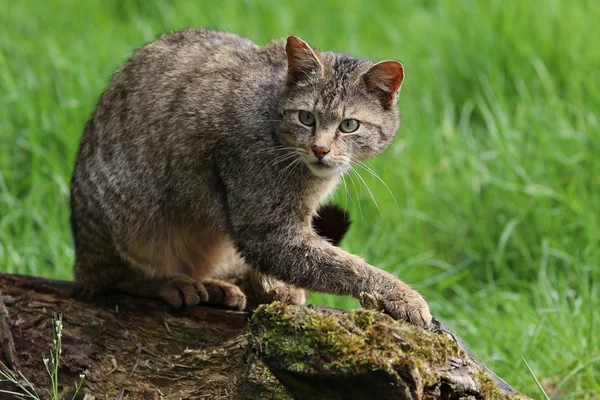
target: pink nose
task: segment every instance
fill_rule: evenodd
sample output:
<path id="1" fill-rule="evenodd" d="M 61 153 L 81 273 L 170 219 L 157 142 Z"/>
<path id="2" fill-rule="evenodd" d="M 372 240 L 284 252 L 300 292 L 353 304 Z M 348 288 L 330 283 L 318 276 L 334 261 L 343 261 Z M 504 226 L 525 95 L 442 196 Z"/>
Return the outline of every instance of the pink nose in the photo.
<path id="1" fill-rule="evenodd" d="M 315 144 L 313 145 L 312 146 L 312 150 L 315 155 L 318 159 L 322 159 L 324 156 L 330 152 L 330 150 L 327 146 L 319 144 Z"/>

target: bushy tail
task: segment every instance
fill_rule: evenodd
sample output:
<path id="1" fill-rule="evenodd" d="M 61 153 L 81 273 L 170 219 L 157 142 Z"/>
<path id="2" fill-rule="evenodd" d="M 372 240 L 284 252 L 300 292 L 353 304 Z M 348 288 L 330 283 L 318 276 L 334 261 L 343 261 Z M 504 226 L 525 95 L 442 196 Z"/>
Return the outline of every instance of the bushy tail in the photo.
<path id="1" fill-rule="evenodd" d="M 351 224 L 351 221 L 348 213 L 339 206 L 332 204 L 328 204 L 319 208 L 317 215 L 313 217 L 312 225 L 314 229 L 318 234 L 337 246 L 348 231 Z"/>

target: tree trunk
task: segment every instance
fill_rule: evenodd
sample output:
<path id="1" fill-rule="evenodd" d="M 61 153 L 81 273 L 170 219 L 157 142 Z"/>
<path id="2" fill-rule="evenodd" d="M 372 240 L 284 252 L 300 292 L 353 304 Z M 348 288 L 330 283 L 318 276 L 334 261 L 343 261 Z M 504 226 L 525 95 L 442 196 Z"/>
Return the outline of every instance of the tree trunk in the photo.
<path id="1" fill-rule="evenodd" d="M 11 370 L 21 372 L 45 399 L 44 388 L 52 387 L 43 362 L 53 347 L 52 314 L 63 313 L 62 353 L 59 368 L 62 398 L 70 398 L 81 373 L 85 373 L 84 385 L 77 397 L 93 396 L 97 399 L 459 399 L 501 399 L 524 398 L 471 357 L 458 338 L 437 321 L 432 329 L 426 330 L 395 321 L 379 312 L 367 310 L 343 311 L 324 307 L 288 306 L 278 303 L 260 307 L 248 321 L 249 314 L 206 307 L 196 307 L 177 312 L 158 301 L 119 294 L 103 295 L 90 300 L 79 298 L 74 283 L 0 273 L 0 358 Z M 18 387 L 5 382 L 0 384 L 0 389 L 21 392 Z M 0 399 L 14 398 L 6 394 L 0 394 Z"/>

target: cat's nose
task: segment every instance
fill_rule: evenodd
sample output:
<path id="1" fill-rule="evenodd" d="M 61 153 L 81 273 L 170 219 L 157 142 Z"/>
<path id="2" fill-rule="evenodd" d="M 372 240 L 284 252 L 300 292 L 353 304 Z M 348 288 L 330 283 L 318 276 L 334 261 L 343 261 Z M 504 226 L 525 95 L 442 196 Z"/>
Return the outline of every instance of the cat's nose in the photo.
<path id="1" fill-rule="evenodd" d="M 326 145 L 318 144 L 313 144 L 312 146 L 312 150 L 315 155 L 319 160 L 323 158 L 324 156 L 330 152 L 330 150 Z"/>

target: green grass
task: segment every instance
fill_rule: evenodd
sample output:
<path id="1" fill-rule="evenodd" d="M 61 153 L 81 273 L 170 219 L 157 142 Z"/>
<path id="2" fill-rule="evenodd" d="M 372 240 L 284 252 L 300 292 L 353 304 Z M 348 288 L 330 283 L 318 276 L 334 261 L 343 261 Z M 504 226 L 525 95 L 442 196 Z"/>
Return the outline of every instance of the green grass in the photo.
<path id="1" fill-rule="evenodd" d="M 379 212 L 365 187 L 354 177 L 357 190 L 347 177 L 348 195 L 341 189 L 335 199 L 350 210 L 355 222 L 344 247 L 413 284 L 425 295 L 435 313 L 462 336 L 477 356 L 511 384 L 535 398 L 543 398 L 530 369 L 552 398 L 587 399 L 600 398 L 600 125 L 600 45 L 597 39 L 600 1 L 409 1 L 307 0 L 299 2 L 235 1 L 152 1 L 0 0 L 0 269 L 11 272 L 71 279 L 73 252 L 68 225 L 68 182 L 79 137 L 85 122 L 112 72 L 138 47 L 162 32 L 190 26 L 206 26 L 235 31 L 262 44 L 293 32 L 320 48 L 338 50 L 378 60 L 396 58 L 404 62 L 407 74 L 400 99 L 404 123 L 393 145 L 385 154 L 369 163 L 394 193 L 366 172 L 359 169 L 379 205 Z M 312 301 L 348 307 L 357 305 L 353 300 L 314 295 Z"/>

